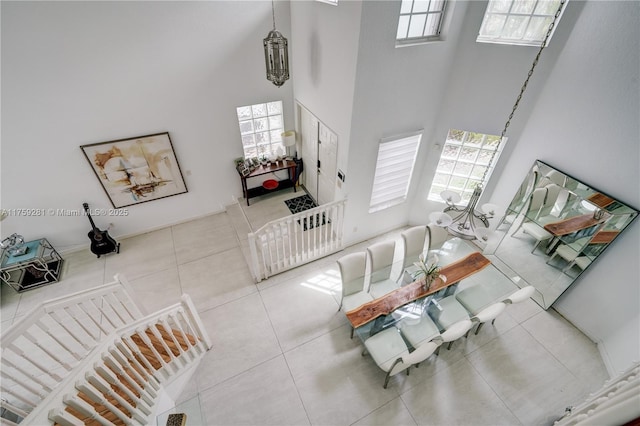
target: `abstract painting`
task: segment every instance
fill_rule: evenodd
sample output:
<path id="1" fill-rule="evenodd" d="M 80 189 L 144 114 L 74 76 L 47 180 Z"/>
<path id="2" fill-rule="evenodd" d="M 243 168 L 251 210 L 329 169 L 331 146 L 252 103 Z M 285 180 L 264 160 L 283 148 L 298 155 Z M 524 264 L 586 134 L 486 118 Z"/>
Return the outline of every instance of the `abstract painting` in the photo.
<path id="1" fill-rule="evenodd" d="M 168 133 L 161 133 L 118 140 L 84 145 L 81 148 L 108 196 L 114 208 L 120 208 L 188 192 Z"/>

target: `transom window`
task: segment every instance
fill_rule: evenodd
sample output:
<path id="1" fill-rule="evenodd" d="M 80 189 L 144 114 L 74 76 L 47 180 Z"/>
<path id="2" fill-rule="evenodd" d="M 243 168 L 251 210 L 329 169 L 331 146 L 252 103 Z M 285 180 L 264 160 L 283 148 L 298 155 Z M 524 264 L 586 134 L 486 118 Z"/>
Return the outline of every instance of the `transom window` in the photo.
<path id="1" fill-rule="evenodd" d="M 284 129 L 282 100 L 271 102 L 239 107 L 237 109 L 237 113 L 245 159 L 264 156 L 268 157 L 278 155 L 280 150 L 283 154 L 285 151 L 281 135 Z"/>
<path id="2" fill-rule="evenodd" d="M 485 13 L 477 41 L 482 42 L 536 46 L 540 46 L 544 39 L 551 23 L 560 4 L 560 0 L 490 0 Z"/>
<path id="3" fill-rule="evenodd" d="M 445 190 L 449 190 L 459 193 L 464 201 L 468 201 L 472 194 L 475 187 L 480 183 L 484 185 L 488 181 L 504 145 L 500 143 L 500 136 L 484 134 L 452 129 L 448 133 L 431 187 L 428 196 L 429 200 L 441 201 L 440 193 Z M 488 169 L 484 182 L 482 179 L 487 169 Z"/>
<path id="4" fill-rule="evenodd" d="M 419 146 L 423 131 L 419 131 L 406 136 L 384 139 L 380 142 L 369 209 L 369 214 L 401 203 L 406 200 Z"/>
<path id="5" fill-rule="evenodd" d="M 446 2 L 445 0 L 402 0 L 396 39 L 399 44 L 403 44 L 421 42 L 439 39 Z"/>

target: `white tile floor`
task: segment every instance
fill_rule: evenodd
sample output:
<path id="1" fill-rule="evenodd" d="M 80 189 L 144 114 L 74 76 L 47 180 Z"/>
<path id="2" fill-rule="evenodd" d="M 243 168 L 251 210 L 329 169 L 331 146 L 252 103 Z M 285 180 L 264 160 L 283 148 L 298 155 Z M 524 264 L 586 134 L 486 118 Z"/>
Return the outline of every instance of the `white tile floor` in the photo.
<path id="1" fill-rule="evenodd" d="M 388 389 L 383 389 L 384 374 L 368 356 L 361 356 L 362 346 L 357 338 L 349 339 L 350 328 L 343 313 L 337 311 L 336 285 L 340 282 L 335 260 L 347 252 L 363 250 L 372 240 L 350 247 L 343 252 L 254 284 L 242 253 L 247 253 L 245 213 L 256 226 L 288 212 L 281 200 L 302 194 L 291 193 L 252 202 L 250 208 L 234 206 L 230 211 L 120 241 L 122 252 L 97 259 L 87 250 L 66 255 L 62 282 L 20 294 L 2 287 L 1 316 L 3 329 L 45 299 L 111 281 L 114 273 L 124 273 L 149 312 L 176 302 L 181 293 L 191 294 L 214 344 L 180 399 L 186 401 L 198 396 L 205 425 L 351 425 L 428 425 L 550 424 L 568 405 L 576 404 L 608 378 L 595 344 L 554 311 L 543 311 L 532 301 L 510 306 L 494 325 L 486 325 L 480 333 L 455 343 L 450 351 L 443 350 L 406 376 L 402 374 L 392 377 Z M 374 239 L 398 238 L 397 231 Z"/>

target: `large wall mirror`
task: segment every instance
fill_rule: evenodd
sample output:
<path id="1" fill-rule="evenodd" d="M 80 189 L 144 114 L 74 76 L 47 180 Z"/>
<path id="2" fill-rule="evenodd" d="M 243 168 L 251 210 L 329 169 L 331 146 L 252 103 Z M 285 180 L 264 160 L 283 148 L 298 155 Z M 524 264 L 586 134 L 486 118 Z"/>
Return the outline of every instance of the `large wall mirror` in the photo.
<path id="1" fill-rule="evenodd" d="M 536 161 L 525 178 L 502 218 L 498 221 L 494 237 L 485 250 L 497 267 L 521 285 L 532 284 L 537 290 L 532 298 L 547 310 L 558 298 L 596 259 L 624 230 L 639 215 L 637 210 L 540 161 Z"/>

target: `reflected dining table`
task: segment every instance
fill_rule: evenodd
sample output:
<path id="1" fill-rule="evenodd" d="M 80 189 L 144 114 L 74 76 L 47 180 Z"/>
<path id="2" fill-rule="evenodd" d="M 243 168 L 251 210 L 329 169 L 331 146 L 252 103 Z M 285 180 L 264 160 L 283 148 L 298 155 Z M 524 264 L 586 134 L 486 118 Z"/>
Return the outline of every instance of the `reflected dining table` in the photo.
<path id="1" fill-rule="evenodd" d="M 428 290 L 424 289 L 419 279 L 402 286 L 395 290 L 345 313 L 356 334 L 363 342 L 375 334 L 391 327 L 400 327 L 404 324 L 417 323 L 425 316 L 429 315 L 429 306 L 432 302 L 463 289 L 475 289 L 464 293 L 469 297 L 463 304 L 472 314 L 476 313 L 494 303 L 504 300 L 519 288 L 516 284 L 517 277 L 509 277 L 495 267 L 479 250 L 473 243 L 459 238 L 452 238 L 444 243 L 440 248 L 430 250 L 429 255 L 437 254 L 441 267 L 440 274 L 445 276 L 446 280 L 436 279 Z M 391 266 L 393 277 L 403 273 L 400 261 Z"/>

